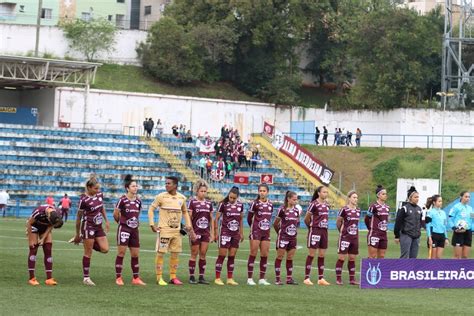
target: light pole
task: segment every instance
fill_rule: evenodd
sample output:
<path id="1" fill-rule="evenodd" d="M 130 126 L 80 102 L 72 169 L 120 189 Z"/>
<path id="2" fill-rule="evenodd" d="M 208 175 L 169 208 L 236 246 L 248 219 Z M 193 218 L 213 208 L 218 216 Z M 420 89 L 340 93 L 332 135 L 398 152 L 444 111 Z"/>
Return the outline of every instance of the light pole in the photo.
<path id="1" fill-rule="evenodd" d="M 439 193 L 441 196 L 442 188 L 443 168 L 444 156 L 444 152 L 445 120 L 445 114 L 447 99 L 447 97 L 451 97 L 455 95 L 454 93 L 450 92 L 438 92 L 435 94 L 442 97 L 443 108 L 442 115 L 442 134 L 441 151 L 440 166 L 439 187 Z"/>

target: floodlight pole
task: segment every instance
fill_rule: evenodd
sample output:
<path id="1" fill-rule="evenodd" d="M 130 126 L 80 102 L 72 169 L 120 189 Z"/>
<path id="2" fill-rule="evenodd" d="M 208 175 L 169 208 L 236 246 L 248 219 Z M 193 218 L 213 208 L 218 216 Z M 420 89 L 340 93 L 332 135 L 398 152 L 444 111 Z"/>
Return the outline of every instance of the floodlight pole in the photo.
<path id="1" fill-rule="evenodd" d="M 35 57 L 38 57 L 39 43 L 40 31 L 41 21 L 42 9 L 42 5 L 43 1 L 41 0 L 39 0 L 38 7 L 37 19 L 36 28 L 36 32 L 35 51 Z"/>
<path id="2" fill-rule="evenodd" d="M 446 93 L 443 93 L 443 102 L 442 121 L 442 133 L 441 150 L 440 167 L 439 186 L 439 193 L 441 196 L 442 192 L 443 170 L 444 154 L 444 148 L 445 128 L 445 111 L 446 107 L 447 95 Z"/>

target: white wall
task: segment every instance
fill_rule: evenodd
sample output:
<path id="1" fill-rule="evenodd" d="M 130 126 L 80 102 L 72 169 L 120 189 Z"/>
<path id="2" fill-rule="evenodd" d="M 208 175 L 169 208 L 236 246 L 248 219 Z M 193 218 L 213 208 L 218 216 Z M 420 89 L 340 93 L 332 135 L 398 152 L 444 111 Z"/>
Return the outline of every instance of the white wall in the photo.
<path id="1" fill-rule="evenodd" d="M 106 91 L 92 89 L 89 93 L 85 119 L 86 127 L 93 127 L 99 129 L 129 130 L 127 126 L 133 126 L 135 131 L 140 131 L 144 117 L 152 117 L 155 121 L 159 118 L 164 122 L 165 133 L 170 133 L 172 124 L 185 124 L 195 134 L 203 134 L 207 132 L 212 136 L 219 136 L 222 125 L 226 124 L 238 128 L 245 141 L 252 132 L 261 132 L 265 120 L 276 125 L 278 129 L 284 132 L 290 132 L 290 121 L 315 120 L 318 127 L 327 126 L 330 133 L 336 128 L 345 128 L 354 132 L 359 127 L 363 132 L 362 142 L 364 146 L 380 146 L 380 134 L 385 134 L 382 145 L 390 147 L 403 147 L 403 139 L 400 135 L 429 135 L 429 147 L 441 148 L 441 137 L 430 137 L 442 134 L 442 112 L 434 109 L 401 109 L 380 112 L 372 111 L 327 111 L 323 109 L 308 109 L 283 107 L 265 103 L 246 102 L 150 94 Z M 71 127 L 84 128 L 84 106 L 85 94 L 82 89 L 56 88 L 54 117 L 56 122 L 60 120 L 73 123 Z M 471 137 L 453 139 L 453 148 L 474 148 L 474 111 L 446 111 L 445 135 L 463 135 Z M 406 136 L 405 147 L 427 147 L 427 136 Z M 445 137 L 445 146 L 450 147 L 450 138 Z M 328 140 L 332 142 L 332 135 Z"/>
<path id="2" fill-rule="evenodd" d="M 0 23 L 0 54 L 23 55 L 34 52 L 35 46 L 35 26 L 27 25 L 17 25 Z M 119 30 L 116 35 L 116 42 L 113 54 L 102 54 L 97 56 L 97 60 L 108 62 L 130 64 L 139 64 L 135 49 L 138 43 L 145 40 L 147 34 L 145 31 L 133 30 Z M 71 57 L 75 59 L 86 60 L 82 54 L 70 50 L 68 46 L 68 42 L 60 28 L 53 26 L 42 26 L 40 33 L 39 53 L 40 57 L 45 53 L 51 54 L 58 58 Z"/>

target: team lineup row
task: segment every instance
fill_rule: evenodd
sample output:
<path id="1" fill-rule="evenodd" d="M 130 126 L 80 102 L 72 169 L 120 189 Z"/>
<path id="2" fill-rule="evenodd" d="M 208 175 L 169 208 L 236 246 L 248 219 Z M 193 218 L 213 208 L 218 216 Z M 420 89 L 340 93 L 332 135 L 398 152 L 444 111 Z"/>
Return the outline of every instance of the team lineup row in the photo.
<path id="1" fill-rule="evenodd" d="M 188 263 L 190 284 L 210 284 L 205 278 L 206 254 L 210 242 L 218 242 L 218 257 L 215 264 L 215 284 L 224 285 L 221 275 L 223 264 L 227 256 L 227 285 L 238 285 L 233 278 L 235 256 L 243 239 L 244 206 L 239 200 L 239 187 L 233 187 L 219 204 L 215 213 L 212 203 L 206 199 L 208 186 L 204 180 L 199 180 L 194 187 L 195 196 L 186 203 L 186 197 L 177 192 L 178 182 L 177 177 L 167 177 L 165 184 L 166 191 L 157 195 L 147 211 L 151 230 L 157 234 L 155 266 L 157 283 L 162 286 L 169 284 L 180 285 L 184 284 L 176 277 L 184 233 L 190 235 L 191 257 Z M 448 227 L 454 230 L 452 242 L 456 258 L 469 258 L 472 236 L 472 220 L 474 213 L 468 204 L 470 197 L 468 192 L 462 192 L 460 202 L 446 215 L 442 209 L 442 198 L 436 194 L 427 201 L 427 213 L 418 206 L 419 194 L 413 186 L 407 193 L 407 201 L 397 213 L 394 231 L 396 243 L 400 243 L 401 258 L 416 258 L 421 234 L 421 229 L 425 222 L 432 258 L 440 258 L 448 236 L 447 231 Z M 297 285 L 293 277 L 293 259 L 297 246 L 298 225 L 300 221 L 300 212 L 297 207 L 298 197 L 294 191 L 287 192 L 282 206 L 275 212 L 272 203 L 268 200 L 269 188 L 263 184 L 258 186 L 258 194 L 247 212 L 247 221 L 250 227 L 250 254 L 248 260 L 248 285 L 256 285 L 253 276 L 255 259 L 260 250 L 259 285 L 271 285 L 265 278 L 270 247 L 270 232 L 272 227 L 277 232 L 275 268 L 275 285 Z M 85 193 L 81 195 L 78 207 L 76 223 L 76 235 L 69 241 L 77 244 L 82 243 L 84 250 L 82 264 L 84 285 L 94 286 L 89 273 L 93 250 L 104 253 L 110 251 L 106 234 L 111 227 L 107 218 L 99 182 L 93 177 L 86 182 Z M 116 204 L 113 215 L 117 225 L 116 285 L 123 286 L 122 272 L 124 256 L 128 247 L 131 256 L 132 284 L 144 286 L 139 274 L 139 216 L 142 209 L 142 201 L 137 197 L 138 185 L 131 175 L 126 175 L 124 182 L 126 192 Z M 328 247 L 328 224 L 329 206 L 327 202 L 328 188 L 321 186 L 316 188 L 304 217 L 304 222 L 308 228 L 307 239 L 308 254 L 306 258 L 304 284 L 314 285 L 310 278 L 314 257 L 317 255 L 318 285 L 326 286 L 331 284 L 324 279 L 324 266 L 326 251 Z M 36 253 L 40 245 L 43 249 L 46 274 L 46 285 L 57 285 L 56 280 L 52 276 L 52 229 L 62 227 L 62 220 L 51 205 L 43 205 L 35 209 L 27 222 L 27 232 L 29 244 L 28 268 L 30 285 L 40 285 L 35 276 Z M 336 263 L 336 284 L 342 285 L 342 270 L 344 262 L 348 260 L 349 283 L 357 286 L 355 261 L 359 251 L 359 223 L 361 212 L 357 206 L 358 196 L 354 190 L 347 194 L 347 204 L 339 210 L 336 225 L 339 232 L 338 245 L 338 259 Z M 388 243 L 387 233 L 390 216 L 390 207 L 386 204 L 387 192 L 381 185 L 376 188 L 377 201 L 370 206 L 364 220 L 368 230 L 367 241 L 369 258 L 384 258 Z M 163 277 L 164 255 L 170 251 L 170 281 L 166 282 Z M 281 280 L 281 268 L 284 258 L 286 262 L 286 283 Z M 157 209 L 159 213 L 158 223 L 154 223 Z M 198 263 L 198 279 L 195 278 L 196 263 Z M 180 228 L 184 218 L 184 229 Z"/>

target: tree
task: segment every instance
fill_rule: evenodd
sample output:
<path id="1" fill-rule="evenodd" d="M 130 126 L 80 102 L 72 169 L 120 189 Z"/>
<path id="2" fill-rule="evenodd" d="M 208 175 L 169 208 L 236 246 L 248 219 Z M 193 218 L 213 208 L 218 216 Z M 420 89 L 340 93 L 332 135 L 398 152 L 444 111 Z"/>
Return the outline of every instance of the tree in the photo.
<path id="1" fill-rule="evenodd" d="M 88 61 L 92 61 L 99 52 L 104 52 L 111 53 L 114 49 L 116 29 L 114 25 L 105 19 L 100 18 L 98 19 L 92 19 L 88 21 L 85 21 L 81 19 L 77 19 L 63 24 L 61 26 L 69 43 L 70 48 L 80 52 L 86 57 Z"/>
<path id="2" fill-rule="evenodd" d="M 197 48 L 192 36 L 183 29 L 173 18 L 167 17 L 163 17 L 158 22 L 153 25 L 148 34 L 146 42 L 140 44 L 137 50 L 139 56 L 146 71 L 157 78 L 166 82 L 173 84 L 188 84 L 194 81 L 202 79 L 204 71 L 203 62 L 196 52 Z"/>

